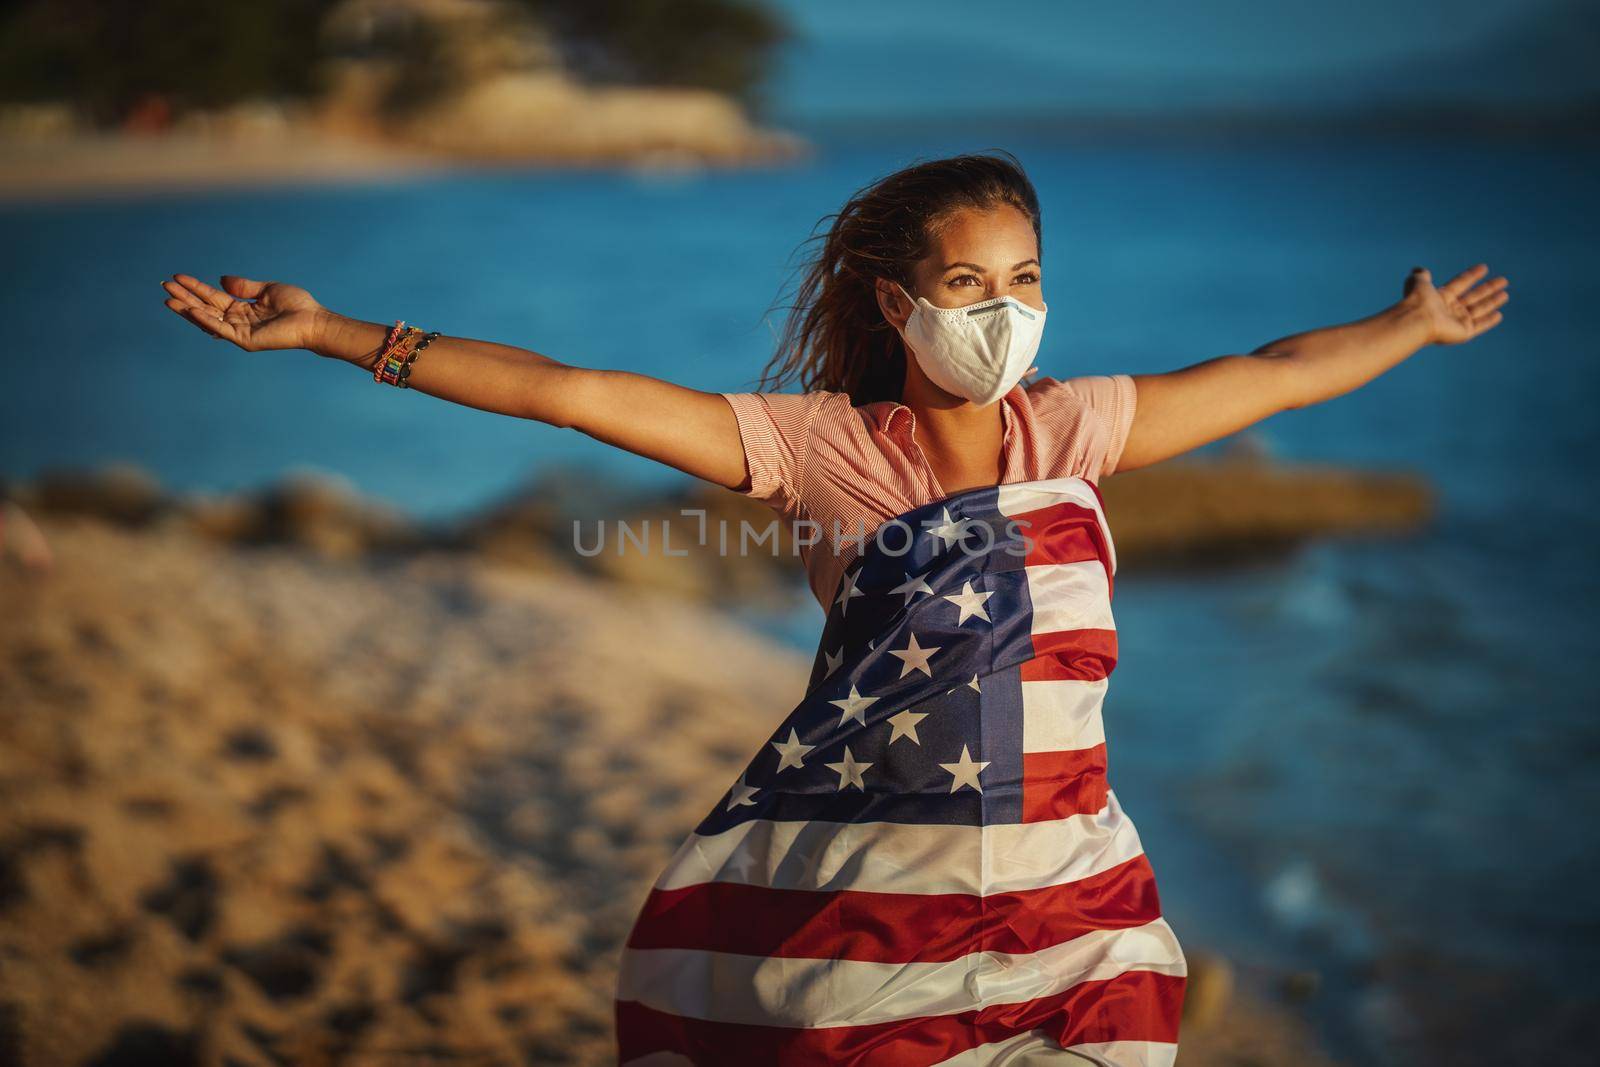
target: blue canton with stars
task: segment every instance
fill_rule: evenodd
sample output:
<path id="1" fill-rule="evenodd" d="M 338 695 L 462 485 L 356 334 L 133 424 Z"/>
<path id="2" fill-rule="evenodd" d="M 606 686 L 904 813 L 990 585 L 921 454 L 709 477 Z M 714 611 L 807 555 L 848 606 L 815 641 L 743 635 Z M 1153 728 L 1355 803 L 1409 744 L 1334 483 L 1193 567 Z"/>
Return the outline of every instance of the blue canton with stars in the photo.
<path id="1" fill-rule="evenodd" d="M 749 820 L 987 824 L 1022 821 L 1022 715 L 1020 665 L 1033 657 L 1032 610 L 1025 569 L 1026 530 L 998 510 L 998 489 L 993 486 L 969 490 L 907 512 L 868 540 L 835 591 L 806 694 L 695 831 L 710 836 Z"/>

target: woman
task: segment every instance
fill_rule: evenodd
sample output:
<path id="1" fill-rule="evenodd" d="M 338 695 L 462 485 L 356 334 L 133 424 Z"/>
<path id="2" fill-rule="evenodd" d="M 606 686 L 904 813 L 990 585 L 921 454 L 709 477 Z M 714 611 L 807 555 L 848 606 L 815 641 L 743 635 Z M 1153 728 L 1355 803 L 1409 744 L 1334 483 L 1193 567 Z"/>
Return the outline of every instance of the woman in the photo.
<path id="1" fill-rule="evenodd" d="M 692 834 L 652 888 L 624 952 L 616 1005 L 621 1060 L 636 1063 L 1173 1063 L 1187 966 L 1161 911 L 1149 863 L 1107 780 L 1100 709 L 1116 650 L 1109 605 L 1116 560 L 1097 480 L 1181 454 L 1273 415 L 1348 393 L 1427 345 L 1465 342 L 1500 322 L 1507 282 L 1479 263 L 1437 288 L 1422 267 L 1409 273 L 1398 302 L 1356 322 L 1317 329 L 1163 374 L 1039 378 L 1024 385 L 1046 321 L 1038 196 L 1014 156 L 998 152 L 918 163 L 859 190 L 836 216 L 807 272 L 764 385 L 798 379 L 804 392 L 706 393 L 635 373 L 570 366 L 521 348 L 344 318 L 296 287 L 224 275 L 221 291 L 182 273 L 164 284 L 172 311 L 246 350 L 305 348 L 450 401 L 571 428 L 765 502 L 818 536 L 798 538 L 812 589 L 828 616 L 807 694 Z"/>

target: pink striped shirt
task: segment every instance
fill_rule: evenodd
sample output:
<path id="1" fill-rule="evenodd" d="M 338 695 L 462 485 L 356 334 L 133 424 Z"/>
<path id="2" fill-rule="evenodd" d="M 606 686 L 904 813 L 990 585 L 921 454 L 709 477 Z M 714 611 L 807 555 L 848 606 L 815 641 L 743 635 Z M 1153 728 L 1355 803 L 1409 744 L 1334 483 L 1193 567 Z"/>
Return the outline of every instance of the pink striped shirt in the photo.
<path id="1" fill-rule="evenodd" d="M 794 527 L 811 589 L 826 612 L 844 570 L 880 524 L 911 509 L 948 497 L 913 437 L 915 416 L 909 407 L 889 400 L 852 407 L 847 393 L 816 391 L 807 393 L 723 393 L 736 415 L 747 458 L 749 483 L 740 493 L 770 504 L 788 524 L 809 520 L 816 527 Z M 1077 476 L 1095 482 L 1116 470 L 1136 408 L 1136 386 L 1130 374 L 1118 374 L 1060 379 L 1045 377 L 1014 387 L 1002 400 L 1004 483 Z"/>

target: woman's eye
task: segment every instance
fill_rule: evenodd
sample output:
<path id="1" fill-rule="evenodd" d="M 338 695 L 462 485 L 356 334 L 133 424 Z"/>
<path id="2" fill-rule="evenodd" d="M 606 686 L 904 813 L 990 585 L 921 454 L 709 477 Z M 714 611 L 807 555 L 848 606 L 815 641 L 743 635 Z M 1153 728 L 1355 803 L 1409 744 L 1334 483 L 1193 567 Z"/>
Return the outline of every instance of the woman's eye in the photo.
<path id="1" fill-rule="evenodd" d="M 969 283 L 981 285 L 983 281 L 977 276 L 971 273 L 957 276 L 949 280 L 947 284 L 954 286 L 965 285 Z M 1032 272 L 1025 272 L 1014 279 L 1013 284 L 1038 284 L 1039 276 Z"/>

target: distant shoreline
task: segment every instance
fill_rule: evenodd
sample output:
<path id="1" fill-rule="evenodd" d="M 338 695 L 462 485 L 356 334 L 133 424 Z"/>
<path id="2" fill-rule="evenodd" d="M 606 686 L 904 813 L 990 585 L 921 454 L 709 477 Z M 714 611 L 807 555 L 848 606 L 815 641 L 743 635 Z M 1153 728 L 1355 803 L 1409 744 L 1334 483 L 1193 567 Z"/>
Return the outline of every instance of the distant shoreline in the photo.
<path id="1" fill-rule="evenodd" d="M 230 142 L 190 134 L 83 134 L 43 139 L 20 139 L 3 142 L 4 165 L 0 165 L 0 197 L 9 200 L 46 200 L 77 199 L 102 194 L 170 193 L 196 189 L 268 187 L 301 182 L 359 181 L 448 170 L 449 162 L 373 143 L 314 135 L 299 135 L 282 139 Z"/>
<path id="2" fill-rule="evenodd" d="M 94 126 L 68 101 L 0 106 L 0 201 L 51 201 L 294 185 L 375 181 L 440 173 L 505 169 L 620 169 L 652 173 L 781 165 L 810 156 L 812 145 L 793 132 L 756 124 L 736 101 L 711 91 L 673 87 L 583 85 L 556 71 L 516 71 L 487 77 L 402 119 L 387 119 L 365 102 L 330 98 L 311 103 L 259 100 L 211 110 L 168 115 L 115 130 Z"/>
<path id="3" fill-rule="evenodd" d="M 529 143 L 511 150 L 455 144 L 428 147 L 398 139 L 325 131 L 300 122 L 277 134 L 229 137 L 186 132 L 157 133 L 81 132 L 19 137 L 0 135 L 0 203 L 134 197 L 198 191 L 372 182 L 441 174 L 516 169 L 562 171 L 596 169 L 670 173 L 711 169 L 781 167 L 812 156 L 818 138 L 878 138 L 888 123 L 901 135 L 923 125 L 944 135 L 970 121 L 996 141 L 1033 136 L 1058 139 L 1196 141 L 1273 139 L 1298 141 L 1345 137 L 1451 139 L 1466 136 L 1499 140 L 1557 138 L 1600 143 L 1600 107 L 1530 112 L 1421 107 L 1407 111 L 1341 112 L 1312 116 L 1220 111 L 1174 116 L 1053 113 L 930 117 L 892 114 L 831 114 L 779 116 L 783 129 L 719 130 L 702 145 L 681 138 L 676 146 L 652 146 L 650 131 L 592 147 Z"/>
<path id="4" fill-rule="evenodd" d="M 43 139 L 0 139 L 0 203 L 78 201 L 89 199 L 169 195 L 192 191 L 237 190 L 383 181 L 444 174 L 519 168 L 562 170 L 597 168 L 660 172 L 770 165 L 783 159 L 714 159 L 685 150 L 643 148 L 615 154 L 483 157 L 435 152 L 398 143 L 328 135 L 307 131 L 276 138 L 225 140 L 194 134 L 87 133 Z"/>

